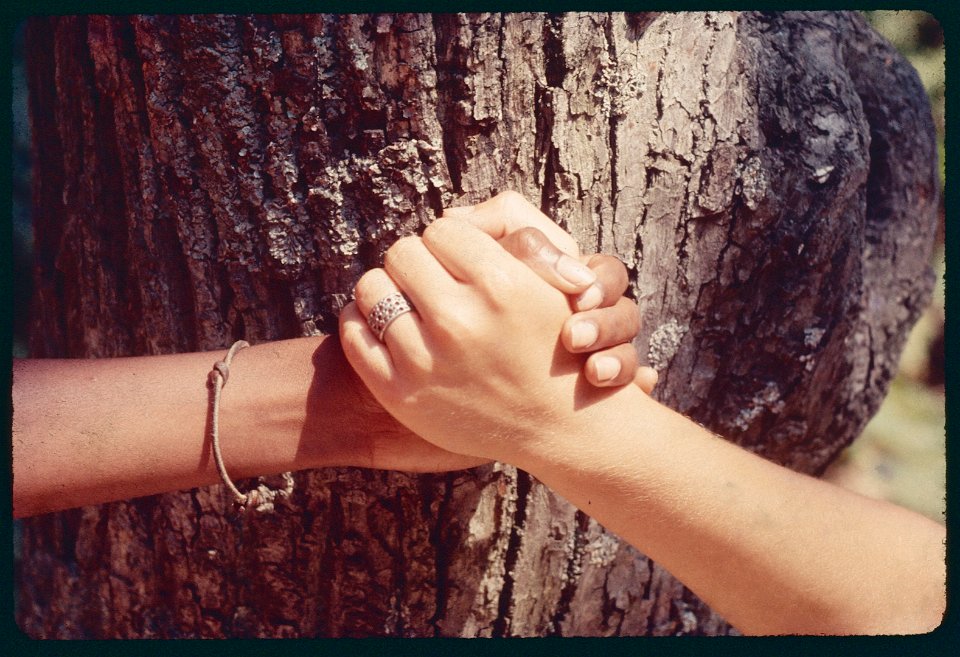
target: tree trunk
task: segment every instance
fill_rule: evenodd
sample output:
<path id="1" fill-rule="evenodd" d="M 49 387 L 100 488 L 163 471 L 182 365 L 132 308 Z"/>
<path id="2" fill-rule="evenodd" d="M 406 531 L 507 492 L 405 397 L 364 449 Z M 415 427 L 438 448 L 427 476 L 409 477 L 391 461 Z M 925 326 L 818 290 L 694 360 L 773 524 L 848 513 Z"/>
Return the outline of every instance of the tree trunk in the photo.
<path id="1" fill-rule="evenodd" d="M 927 301 L 933 280 L 929 265 L 938 195 L 933 128 L 925 95 L 914 71 L 854 13 L 753 13 L 68 17 L 32 20 L 27 31 L 34 147 L 37 292 L 32 350 L 35 357 L 101 357 L 221 349 L 240 337 L 255 342 L 334 331 L 336 314 L 358 278 L 398 236 L 420 231 L 446 205 L 479 201 L 509 187 L 536 201 L 588 250 L 615 253 L 629 265 L 645 325 L 636 347 L 661 373 L 658 398 L 750 450 L 801 471 L 818 474 L 860 431 L 885 394 L 908 329 Z M 233 516 L 220 485 L 26 519 L 17 578 L 19 624 L 32 637 L 183 637 L 649 635 L 729 633 L 730 627 L 675 579 L 522 471 L 500 464 L 464 472 L 421 476 L 352 468 L 297 472 L 295 494 L 272 514 Z"/>

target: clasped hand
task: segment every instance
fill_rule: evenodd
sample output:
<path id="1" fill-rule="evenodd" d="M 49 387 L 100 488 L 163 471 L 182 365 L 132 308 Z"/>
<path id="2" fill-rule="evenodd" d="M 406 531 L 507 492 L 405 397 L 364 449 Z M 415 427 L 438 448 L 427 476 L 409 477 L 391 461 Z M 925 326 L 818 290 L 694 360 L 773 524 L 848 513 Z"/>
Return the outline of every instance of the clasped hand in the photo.
<path id="1" fill-rule="evenodd" d="M 561 431 L 574 406 L 606 393 L 601 388 L 621 386 L 635 379 L 649 392 L 657 377 L 650 368 L 637 368 L 636 353 L 630 342 L 640 328 L 636 304 L 622 296 L 628 282 L 624 266 L 612 256 L 593 256 L 589 268 L 580 262 L 575 241 L 516 193 L 504 193 L 481 205 L 448 211 L 426 229 L 422 237 L 405 237 L 388 249 L 382 269 L 369 270 L 356 285 L 355 300 L 341 313 L 341 338 L 345 355 L 374 397 L 404 426 L 442 448 L 467 455 L 508 460 L 513 449 L 535 440 L 546 428 Z M 409 297 L 415 311 L 399 316 L 387 329 L 381 343 L 365 321 L 377 301 L 398 291 Z"/>

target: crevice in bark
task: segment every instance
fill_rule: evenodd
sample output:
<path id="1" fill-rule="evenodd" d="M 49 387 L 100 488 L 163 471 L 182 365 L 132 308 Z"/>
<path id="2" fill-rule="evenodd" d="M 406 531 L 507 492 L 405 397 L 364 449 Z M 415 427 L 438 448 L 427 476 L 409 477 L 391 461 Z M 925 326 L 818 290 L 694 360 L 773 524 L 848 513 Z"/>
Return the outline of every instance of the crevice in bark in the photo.
<path id="1" fill-rule="evenodd" d="M 621 92 L 618 84 L 607 85 L 608 101 L 608 141 L 610 152 L 610 162 L 609 169 L 610 175 L 609 200 L 612 217 L 616 217 L 619 195 L 618 168 L 619 150 L 617 136 L 619 120 L 617 108 L 620 102 Z M 605 16 L 604 28 L 610 69 L 614 71 L 618 70 L 619 66 L 613 33 L 614 15 L 608 12 Z M 603 231 L 598 229 L 597 234 L 596 252 L 602 252 Z"/>
<path id="2" fill-rule="evenodd" d="M 556 176 L 557 166 L 557 149 L 553 142 L 553 134 L 556 109 L 555 93 L 561 92 L 566 75 L 566 64 L 563 53 L 562 26 L 563 18 L 562 14 L 549 14 L 543 22 L 543 43 L 544 71 L 547 85 L 545 89 L 536 88 L 541 92 L 539 102 L 535 103 L 538 110 L 536 135 L 540 145 L 537 149 L 538 160 L 543 168 L 540 208 L 543 213 L 557 220 L 555 211 L 558 191 Z"/>
<path id="3" fill-rule="evenodd" d="M 402 509 L 401 492 L 397 490 L 394 496 L 393 515 L 397 524 L 396 532 L 396 546 L 391 545 L 386 541 L 382 541 L 386 552 L 392 556 L 394 596 L 392 596 L 393 606 L 391 610 L 395 625 L 387 633 L 399 637 L 403 637 L 405 632 L 405 621 L 402 607 L 403 603 L 402 592 L 407 591 L 407 582 L 406 571 L 408 566 L 403 549 L 404 537 L 406 530 Z"/>
<path id="4" fill-rule="evenodd" d="M 143 127 L 150 125 L 144 101 L 146 97 L 146 88 L 144 82 L 142 70 L 143 63 L 137 50 L 134 29 L 130 21 L 125 19 L 114 19 L 114 25 L 118 28 L 117 33 L 119 45 L 119 56 L 128 63 L 129 80 L 134 84 L 130 95 L 138 100 L 136 112 L 138 126 Z"/>
<path id="5" fill-rule="evenodd" d="M 456 105 L 464 93 L 462 66 L 464 62 L 459 48 L 445 42 L 441 35 L 447 34 L 454 35 L 457 28 L 458 15 L 432 14 L 431 19 L 435 35 L 434 39 L 437 101 L 435 105 L 438 123 L 441 129 L 442 150 L 454 192 L 459 195 L 463 193 L 459 147 L 460 139 L 457 128 L 459 110 Z M 447 57 L 448 52 L 452 55 Z"/>
<path id="6" fill-rule="evenodd" d="M 535 126 L 535 150 L 537 157 L 540 188 L 540 209 L 546 216 L 553 216 L 554 203 L 556 196 L 556 147 L 552 144 L 555 113 L 553 88 L 536 85 L 535 90 L 535 105 L 539 110 L 536 115 Z"/>
<path id="7" fill-rule="evenodd" d="M 504 570 L 503 583 L 498 602 L 498 613 L 494 622 L 493 637 L 503 637 L 508 636 L 510 632 L 515 575 L 513 571 L 518 559 L 526 517 L 526 509 L 532 484 L 531 477 L 526 472 L 516 470 L 516 505 L 512 525 L 508 528 L 501 528 L 501 530 L 511 532 L 504 560 Z"/>
<path id="8" fill-rule="evenodd" d="M 103 18 L 116 44 L 116 51 L 109 54 L 108 65 L 117 69 L 114 73 L 118 76 L 120 108 L 115 108 L 115 121 L 123 130 L 123 140 L 120 146 L 121 155 L 129 162 L 122 165 L 127 196 L 131 209 L 130 239 L 135 251 L 130 254 L 131 264 L 128 273 L 132 286 L 138 281 L 145 281 L 140 290 L 143 323 L 137 332 L 146 342 L 144 349 L 147 353 L 162 353 L 175 352 L 190 348 L 196 323 L 195 310 L 186 273 L 188 266 L 173 219 L 166 211 L 147 109 L 147 95 L 143 72 L 144 63 L 137 47 L 135 31 L 131 19 L 125 18 Z M 168 336 L 154 324 L 160 322 L 169 323 L 174 316 L 183 319 Z"/>
<path id="9" fill-rule="evenodd" d="M 551 217 L 555 217 L 555 199 L 557 194 L 556 173 L 556 149 L 551 145 L 549 145 L 544 160 L 543 181 L 541 189 L 540 209 L 542 213 Z M 551 128 L 547 128 L 548 134 L 553 130 Z M 545 110 L 544 115 L 553 110 Z"/>
<path id="10" fill-rule="evenodd" d="M 277 320 L 277 336 L 284 336 L 299 337 L 304 335 L 301 319 L 296 310 L 297 304 L 296 285 L 304 281 L 308 281 L 312 272 L 307 272 L 304 279 L 274 281 L 273 286 L 276 293 L 276 297 L 289 301 L 282 305 L 282 310 L 274 315 Z M 280 504 L 289 504 L 289 501 L 281 501 Z"/>
<path id="11" fill-rule="evenodd" d="M 582 569 L 583 550 L 586 543 L 586 534 L 591 519 L 582 511 L 577 509 L 574 514 L 575 521 L 573 525 L 573 548 L 570 552 L 565 569 L 565 581 L 549 625 L 549 635 L 562 635 L 561 627 L 564 619 L 571 610 L 571 604 L 578 589 L 579 580 Z"/>
<path id="12" fill-rule="evenodd" d="M 231 266 L 229 263 L 220 263 L 216 270 L 220 293 L 217 299 L 219 314 L 223 318 L 226 336 L 232 341 L 240 339 L 236 336 L 244 334 L 242 330 L 238 330 L 238 323 L 242 325 L 242 317 L 235 306 L 236 292 L 231 281 L 232 277 L 229 270 Z M 225 344 L 221 346 L 229 346 Z"/>
<path id="13" fill-rule="evenodd" d="M 440 620 L 444 618 L 446 611 L 449 582 L 449 561 L 448 548 L 443 539 L 443 528 L 441 520 L 446 517 L 453 495 L 454 479 L 458 477 L 456 473 L 447 473 L 443 479 L 443 495 L 437 509 L 434 520 L 430 527 L 430 542 L 435 552 L 435 563 L 436 583 L 434 603 L 435 607 L 434 612 L 428 621 L 433 629 L 433 635 L 437 637 L 441 636 Z"/>
<path id="14" fill-rule="evenodd" d="M 602 615 L 602 625 L 607 632 L 615 622 L 616 629 L 613 633 L 614 637 L 622 635 L 622 628 L 625 616 L 625 610 L 619 608 L 616 603 L 613 591 L 610 590 L 610 574 L 608 570 L 604 575 L 602 596 L 604 601 Z"/>
<path id="15" fill-rule="evenodd" d="M 639 40 L 645 32 L 647 28 L 661 12 L 626 12 L 625 17 L 628 28 L 626 34 L 627 39 L 631 41 Z"/>
<path id="16" fill-rule="evenodd" d="M 651 604 L 655 602 L 654 582 L 653 583 L 655 565 L 651 558 L 647 557 L 641 562 L 645 570 L 644 585 L 641 594 L 640 600 L 650 600 Z M 653 632 L 655 625 L 655 618 L 653 613 L 646 613 L 644 620 L 644 627 L 643 636 L 653 636 Z"/>
<path id="17" fill-rule="evenodd" d="M 497 15 L 498 19 L 498 32 L 497 55 L 499 66 L 499 88 L 500 104 L 501 108 L 505 108 L 509 107 L 507 100 L 508 75 L 510 64 L 505 53 L 506 33 L 506 15 L 502 12 Z M 502 116 L 503 120 L 506 120 L 507 116 Z"/>
<path id="18" fill-rule="evenodd" d="M 543 24 L 544 29 L 543 36 L 545 72 L 547 85 L 552 88 L 562 88 L 567 71 L 563 50 L 562 27 L 563 18 L 562 14 L 549 14 Z"/>
<path id="19" fill-rule="evenodd" d="M 110 558 L 110 511 L 107 510 L 96 519 L 94 526 L 85 539 L 88 543 L 81 548 L 85 550 L 84 556 L 89 558 L 88 562 L 81 565 L 81 569 L 92 573 L 97 585 L 100 595 L 96 597 L 96 604 L 89 604 L 86 627 L 90 637 L 103 638 L 116 634 L 116 627 L 110 613 L 112 605 L 108 606 L 108 602 L 104 595 L 110 595 L 110 584 L 109 579 L 111 575 Z M 96 571 L 99 559 L 103 560 L 105 567 Z"/>
<path id="20" fill-rule="evenodd" d="M 338 501 L 332 501 L 327 508 L 326 521 L 326 533 L 323 537 L 323 549 L 319 567 L 320 576 L 328 581 L 338 581 L 343 575 L 338 571 L 342 566 L 338 548 L 344 537 L 344 520 L 341 506 Z M 342 624 L 340 592 L 339 587 L 327 586 L 320 589 L 322 600 L 320 607 L 328 609 L 329 613 L 320 617 L 318 625 L 318 636 L 325 637 L 333 637 L 342 635 L 344 631 Z"/>
<path id="21" fill-rule="evenodd" d="M 434 218 L 438 217 L 442 214 L 444 207 L 442 196 L 443 190 L 430 183 L 426 191 L 425 199 L 428 205 L 433 212 Z"/>

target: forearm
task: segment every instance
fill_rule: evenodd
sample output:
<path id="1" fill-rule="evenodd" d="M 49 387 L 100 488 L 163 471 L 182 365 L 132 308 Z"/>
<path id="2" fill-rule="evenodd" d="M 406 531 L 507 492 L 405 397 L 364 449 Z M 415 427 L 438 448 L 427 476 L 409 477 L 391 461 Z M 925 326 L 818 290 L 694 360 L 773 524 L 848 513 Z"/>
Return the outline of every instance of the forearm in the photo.
<path id="1" fill-rule="evenodd" d="M 752 633 L 899 633 L 927 631 L 939 622 L 944 602 L 943 527 L 910 511 L 866 498 L 775 465 L 718 438 L 630 387 L 580 412 L 586 429 L 576 440 L 551 443 L 559 446 L 550 452 L 521 457 L 521 465 L 613 531 L 661 564 L 743 632 Z"/>
<path id="2" fill-rule="evenodd" d="M 85 360 L 28 360 L 14 362 L 13 421 L 14 515 L 30 515 L 64 508 L 210 484 L 220 481 L 211 454 L 206 430 L 209 405 L 208 374 L 214 362 L 222 358 L 226 350 L 163 356 Z M 239 351 L 232 364 L 229 382 L 223 389 L 220 413 L 221 444 L 227 469 L 233 479 L 327 465 L 366 464 L 368 443 L 359 439 L 357 432 L 365 409 L 359 404 L 351 373 L 335 340 L 320 337 L 272 342 Z"/>
<path id="3" fill-rule="evenodd" d="M 918 632 L 937 625 L 943 605 L 943 528 L 916 515 L 866 499 L 768 463 L 714 436 L 644 396 L 636 387 L 593 391 L 580 374 L 583 362 L 571 356 L 555 339 L 569 315 L 569 301 L 507 256 L 501 246 L 469 224 L 442 217 L 430 224 L 421 238 L 407 238 L 387 251 L 383 267 L 366 273 L 355 287 L 355 299 L 339 316 L 345 356 L 381 404 L 407 426 L 442 448 L 513 463 L 526 469 L 671 571 L 740 629 L 751 633 Z M 372 332 L 366 319 L 382 298 L 402 292 L 416 309 L 398 316 L 384 338 Z"/>

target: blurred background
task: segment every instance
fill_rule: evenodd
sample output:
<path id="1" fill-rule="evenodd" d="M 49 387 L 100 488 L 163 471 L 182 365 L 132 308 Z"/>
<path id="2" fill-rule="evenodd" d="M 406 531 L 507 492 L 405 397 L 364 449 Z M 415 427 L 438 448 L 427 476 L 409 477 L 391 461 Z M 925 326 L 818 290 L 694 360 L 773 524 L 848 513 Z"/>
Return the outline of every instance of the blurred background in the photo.
<path id="1" fill-rule="evenodd" d="M 827 471 L 825 477 L 844 486 L 870 496 L 888 499 L 938 520 L 943 520 L 945 488 L 944 322 L 944 258 L 943 205 L 941 199 L 940 224 L 934 261 L 939 281 L 932 304 L 914 328 L 901 359 L 900 370 L 881 409 L 862 434 Z M 21 29 L 13 42 L 13 179 L 14 357 L 27 357 L 27 315 L 32 289 L 32 227 L 30 219 L 30 141 Z M 941 181 L 944 169 L 944 41 L 942 27 L 931 14 L 915 11 L 864 11 L 871 24 L 904 54 L 917 70 L 931 101 L 938 135 Z"/>

